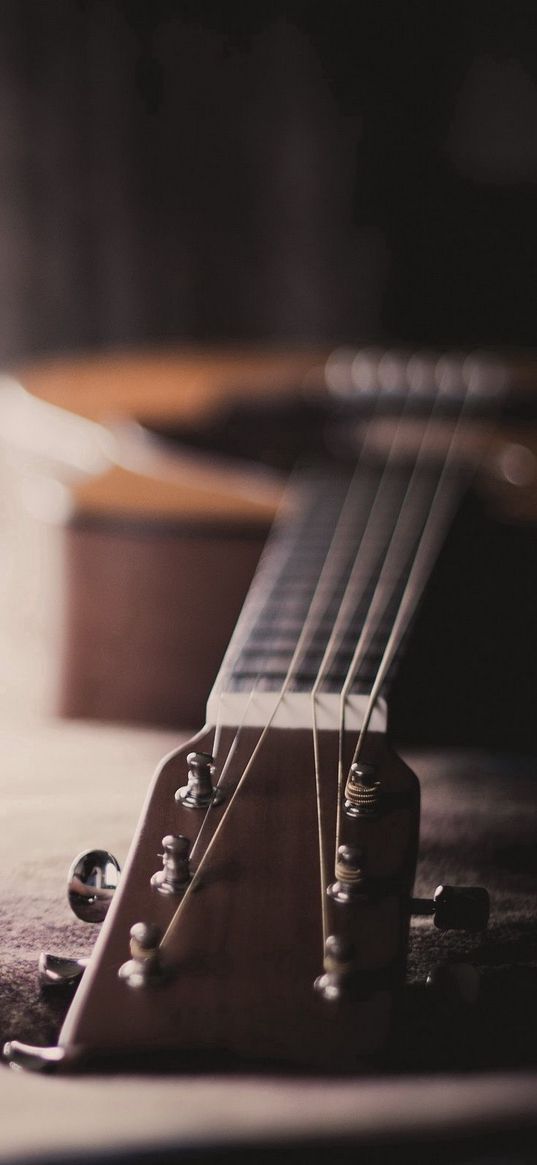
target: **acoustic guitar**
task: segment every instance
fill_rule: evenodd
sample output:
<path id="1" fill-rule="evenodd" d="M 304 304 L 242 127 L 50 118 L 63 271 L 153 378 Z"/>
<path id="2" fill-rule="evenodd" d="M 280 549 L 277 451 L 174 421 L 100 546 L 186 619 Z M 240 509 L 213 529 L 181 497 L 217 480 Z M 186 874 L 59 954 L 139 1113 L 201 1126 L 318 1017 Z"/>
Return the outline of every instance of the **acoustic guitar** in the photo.
<path id="1" fill-rule="evenodd" d="M 418 780 L 389 746 L 387 709 L 390 685 L 410 635 L 428 579 L 462 499 L 473 484 L 485 489 L 505 514 L 534 517 L 536 462 L 528 427 L 510 419 L 511 400 L 533 386 L 532 364 L 477 355 L 451 356 L 358 351 L 334 354 L 319 372 L 321 354 L 302 356 L 280 381 L 286 400 L 275 421 L 285 438 L 262 472 L 251 465 L 252 451 L 272 443 L 261 389 L 242 426 L 241 472 L 227 449 L 213 464 L 244 527 L 248 513 L 259 532 L 277 508 L 277 517 L 208 702 L 206 724 L 188 745 L 165 759 L 154 780 L 122 876 L 88 966 L 42 965 L 43 976 L 79 983 L 56 1048 L 40 1049 L 10 1041 L 4 1052 L 10 1065 L 61 1070 L 109 1065 L 283 1072 L 353 1074 L 390 1060 L 401 1012 L 410 914 L 429 916 L 439 932 L 458 928 L 477 935 L 488 925 L 489 901 L 485 887 L 440 885 L 428 899 L 412 898 L 419 829 Z M 160 490 L 160 516 L 173 510 L 185 464 L 169 445 L 172 436 L 201 450 L 195 471 L 204 466 L 215 438 L 214 414 L 207 429 L 152 407 L 148 438 L 108 425 L 115 451 L 102 453 L 102 427 L 85 431 L 96 438 L 124 512 L 137 513 Z M 95 851 L 73 867 L 70 894 L 80 916 L 104 916 L 118 875 L 110 856 Z M 79 515 L 106 509 L 105 478 L 81 473 L 75 499 Z M 193 484 L 188 503 L 207 512 L 207 494 L 214 498 L 211 523 L 223 499 L 213 493 Z M 206 578 L 213 614 L 218 614 L 224 564 Z M 455 970 L 450 988 L 472 994 L 472 976 Z M 292 437 L 297 397 L 303 419 L 297 456 Z M 148 443 L 167 472 L 148 473 Z"/>

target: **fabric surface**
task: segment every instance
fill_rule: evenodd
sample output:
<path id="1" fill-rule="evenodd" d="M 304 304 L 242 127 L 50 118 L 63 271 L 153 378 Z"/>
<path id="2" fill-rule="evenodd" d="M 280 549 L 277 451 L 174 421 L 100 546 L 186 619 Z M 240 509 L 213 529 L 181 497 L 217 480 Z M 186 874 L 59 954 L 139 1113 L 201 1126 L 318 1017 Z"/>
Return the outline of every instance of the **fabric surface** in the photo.
<path id="1" fill-rule="evenodd" d="M 385 1079 L 365 1083 L 310 1082 L 247 1081 L 183 1079 L 180 1084 L 168 1079 L 159 1087 L 146 1078 L 114 1080 L 111 1100 L 109 1081 L 46 1080 L 0 1071 L 0 1111 L 5 1135 L 0 1160 L 17 1160 L 17 1153 L 42 1152 L 45 1144 L 73 1146 L 85 1130 L 85 1151 L 144 1143 L 167 1144 L 249 1143 L 257 1138 L 365 1137 L 375 1134 L 408 1136 L 419 1111 L 431 1134 L 444 1139 L 443 1126 L 506 1131 L 514 1119 L 519 1131 L 530 1121 L 536 1076 L 480 1077 L 479 1071 L 532 1067 L 537 1057 L 537 926 L 535 918 L 536 853 L 534 763 L 523 759 L 493 759 L 478 753 L 451 753 L 444 756 L 429 754 L 409 758 L 421 779 L 423 802 L 421 851 L 416 892 L 425 897 L 440 882 L 487 885 L 494 902 L 489 930 L 482 936 L 439 933 L 426 918 L 413 924 L 409 966 L 409 982 L 399 1040 Z M 66 869 L 75 852 L 92 845 L 108 847 L 123 861 L 151 772 L 160 758 L 180 741 L 174 733 L 47 721 L 0 730 L 3 764 L 0 776 L 2 828 L 0 1025 L 2 1040 L 13 1037 L 36 1044 L 54 1043 L 67 1004 L 38 990 L 35 962 L 40 949 L 63 953 L 90 953 L 95 930 L 71 916 L 65 895 Z M 481 973 L 481 996 L 473 1008 L 427 989 L 423 982 L 432 966 L 446 959 L 471 962 Z M 102 1122 L 87 1142 L 87 1121 L 80 1115 L 89 1096 L 102 1111 Z M 28 1100 L 35 1115 L 27 1124 L 20 1118 Z M 174 1095 L 192 1097 L 188 1106 L 174 1104 Z M 455 1074 L 476 1070 L 470 1078 Z"/>

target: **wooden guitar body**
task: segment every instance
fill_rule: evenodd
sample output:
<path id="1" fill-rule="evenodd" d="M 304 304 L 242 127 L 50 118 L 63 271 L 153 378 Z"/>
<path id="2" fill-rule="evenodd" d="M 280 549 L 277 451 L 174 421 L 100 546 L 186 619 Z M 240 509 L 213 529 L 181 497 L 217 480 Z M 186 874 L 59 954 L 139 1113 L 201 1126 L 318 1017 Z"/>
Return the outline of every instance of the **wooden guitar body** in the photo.
<path id="1" fill-rule="evenodd" d="M 203 429 L 226 433 L 235 403 L 301 399 L 305 379 L 309 395 L 320 381 L 321 352 L 197 351 L 189 348 L 167 353 L 143 353 L 51 360 L 16 369 L 16 377 L 29 395 L 6 403 L 4 430 L 18 448 L 30 433 L 31 463 L 46 503 L 48 480 L 64 491 L 64 592 L 61 672 L 57 702 L 60 715 L 192 727 L 203 721 L 206 700 L 232 632 L 281 497 L 285 476 L 274 470 L 259 471 L 253 457 L 235 463 L 223 442 L 219 458 L 195 449 L 195 437 Z M 181 432 L 180 444 L 151 440 L 140 426 Z"/>
<path id="2" fill-rule="evenodd" d="M 267 534 L 267 526 L 203 522 L 177 518 L 151 522 L 78 515 L 68 523 L 64 535 L 66 605 L 64 611 L 62 672 L 58 697 L 59 713 L 67 717 L 169 725 L 195 725 L 203 721 L 206 699 L 237 620 Z"/>

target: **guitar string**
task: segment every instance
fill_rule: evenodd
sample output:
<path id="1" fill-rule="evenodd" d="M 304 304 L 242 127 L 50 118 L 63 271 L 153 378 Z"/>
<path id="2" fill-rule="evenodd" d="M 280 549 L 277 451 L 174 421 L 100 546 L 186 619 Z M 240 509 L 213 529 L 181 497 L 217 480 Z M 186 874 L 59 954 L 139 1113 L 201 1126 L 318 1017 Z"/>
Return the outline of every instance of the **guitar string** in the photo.
<path id="1" fill-rule="evenodd" d="M 170 934 L 194 887 L 199 878 L 219 834 L 225 823 L 228 814 L 249 772 L 268 731 L 281 704 L 283 698 L 295 673 L 295 668 L 306 641 L 311 634 L 309 619 L 312 607 L 321 606 L 318 596 L 318 589 L 323 575 L 321 571 L 301 634 L 300 634 L 284 680 L 269 718 L 263 728 L 222 817 L 212 836 L 193 876 L 162 940 L 162 946 L 165 946 Z M 377 486 L 377 496 L 380 482 L 384 482 L 384 471 Z M 326 560 L 325 565 L 330 565 L 330 550 Z M 372 511 L 370 509 L 366 525 L 369 525 Z M 324 910 L 324 884 L 322 894 L 322 904 Z M 341 512 L 336 528 L 337 532 L 341 518 Z M 370 421 L 366 432 L 370 431 Z M 324 847 L 320 855 L 321 861 Z"/>
<path id="2" fill-rule="evenodd" d="M 329 546 L 323 567 L 308 611 L 304 628 L 305 634 L 302 645 L 303 657 L 308 649 L 308 644 L 315 636 L 340 583 L 341 577 L 340 567 L 349 556 L 348 543 L 348 526 L 352 527 L 354 534 L 360 537 L 367 522 L 368 506 L 375 480 L 370 476 L 366 488 L 362 479 L 360 460 L 358 460 L 338 519 L 335 533 Z M 314 774 L 319 856 L 319 869 L 321 896 L 321 915 L 323 946 L 326 935 L 326 910 L 325 895 L 326 871 L 326 847 L 323 834 L 323 822 L 320 771 L 317 752 L 314 745 Z M 289 678 L 289 683 L 298 675 L 296 670 Z M 367 443 L 367 433 L 362 446 L 362 451 Z"/>
<path id="3" fill-rule="evenodd" d="M 162 941 L 163 946 L 169 934 L 177 919 L 178 915 L 185 904 L 186 899 L 193 886 L 193 882 L 197 879 L 206 861 L 220 831 L 224 824 L 225 819 L 251 767 L 256 754 L 273 720 L 282 698 L 286 691 L 289 680 L 293 673 L 294 664 L 305 639 L 305 634 L 299 637 L 290 665 L 277 701 L 269 720 L 262 730 L 261 734 L 228 805 L 226 812 L 221 820 L 195 873 L 192 881 Z M 375 694 L 372 689 L 369 700 L 367 724 L 369 719 L 376 700 Z M 307 623 L 303 629 L 306 634 L 312 632 Z M 386 660 L 388 654 L 385 652 Z"/>
<path id="4" fill-rule="evenodd" d="M 318 590 L 321 578 L 319 578 L 304 626 L 298 640 L 286 675 L 271 714 L 261 733 L 227 806 L 226 810 L 221 819 L 200 861 L 191 881 L 162 941 L 162 946 L 166 944 L 169 934 L 193 889 L 195 883 L 199 878 L 230 810 L 250 770 L 254 760 L 273 721 L 295 671 L 295 667 L 306 640 L 311 633 L 311 627 L 309 623 L 309 616 L 313 606 L 322 606 Z M 324 892 L 322 900 L 324 905 Z"/>
<path id="5" fill-rule="evenodd" d="M 227 681 L 239 657 L 250 626 L 255 622 L 257 612 L 255 602 L 245 602 L 234 629 L 232 638 L 213 686 L 219 690 L 218 703 L 213 742 L 213 755 L 217 757 L 222 727 L 223 707 Z M 271 532 L 263 551 L 255 575 L 255 585 L 258 590 L 268 563 L 270 563 L 272 573 L 278 575 L 274 570 L 274 552 L 277 556 L 277 566 L 281 566 L 281 560 L 285 560 L 285 546 L 283 538 L 278 548 L 278 532 L 285 524 L 287 514 L 295 494 L 298 469 L 295 464 L 286 482 Z M 261 677 L 260 671 L 251 694 L 253 698 L 254 690 Z"/>
<path id="6" fill-rule="evenodd" d="M 304 641 L 307 633 L 307 618 L 296 645 L 287 672 L 273 708 L 267 721 L 261 730 L 260 735 L 242 772 L 238 782 L 227 804 L 224 812 L 201 858 L 189 884 L 165 933 L 161 942 L 161 948 L 165 949 L 170 936 L 193 890 L 201 875 L 219 835 L 227 819 L 229 813 L 249 773 L 251 768 L 285 695 Z M 318 582 L 314 594 L 315 598 Z"/>
<path id="7" fill-rule="evenodd" d="M 321 853 L 321 885 L 323 948 L 327 937 L 327 910 L 326 891 L 328 880 L 326 869 L 326 848 L 323 837 L 322 806 L 320 783 L 320 759 L 319 732 L 316 701 L 319 697 L 320 685 L 327 674 L 332 661 L 348 631 L 348 614 L 353 613 L 356 607 L 356 594 L 361 592 L 358 583 L 360 574 L 364 578 L 372 577 L 382 553 L 382 544 L 375 540 L 374 530 L 387 528 L 384 519 L 391 511 L 391 507 L 396 499 L 389 496 L 392 491 L 387 488 L 393 484 L 389 479 L 389 464 L 395 450 L 396 442 L 409 403 L 406 399 L 403 410 L 396 423 L 387 455 L 365 527 L 362 531 L 355 557 L 336 619 L 322 658 L 311 694 L 314 763 Z M 361 465 L 359 460 L 355 473 L 358 483 L 360 478 Z M 363 447 L 362 454 L 367 451 Z"/>
<path id="8" fill-rule="evenodd" d="M 330 667 L 349 629 L 348 619 L 356 612 L 356 595 L 365 593 L 365 584 L 374 577 L 374 572 L 387 548 L 386 541 L 377 540 L 376 535 L 379 528 L 386 532 L 386 538 L 393 534 L 409 482 L 408 470 L 401 470 L 400 480 L 393 476 L 392 463 L 398 463 L 397 442 L 419 393 L 408 390 L 401 413 L 392 432 L 381 480 L 367 526 L 358 549 L 357 554 L 318 672 L 312 694 L 317 695 L 321 684 L 326 677 Z M 394 510 L 392 524 L 383 520 L 381 508 L 386 499 L 380 495 L 381 488 L 387 495 L 388 505 L 384 507 L 388 513 L 391 502 L 390 494 L 394 492 L 400 506 Z"/>
<path id="9" fill-rule="evenodd" d="M 225 685 L 239 657 L 249 630 L 258 615 L 255 602 L 245 604 L 235 628 L 232 640 L 214 685 L 219 687 L 219 695 L 213 743 L 213 756 L 217 763 L 222 729 L 223 703 L 225 692 Z M 285 540 L 281 539 L 278 547 L 278 533 L 282 526 L 285 527 L 290 500 L 295 497 L 298 468 L 295 464 L 288 478 L 279 504 L 271 535 L 262 553 L 261 560 L 256 572 L 256 586 L 259 590 L 267 563 L 270 563 L 270 572 L 277 577 L 286 556 Z M 247 725 L 247 718 L 263 674 L 260 669 L 255 679 L 223 764 L 219 768 L 219 774 L 215 788 L 215 792 L 224 780 L 237 749 L 244 729 Z M 214 799 L 208 807 L 189 854 L 189 861 L 193 858 L 206 831 L 211 812 L 215 805 Z M 274 556 L 275 552 L 277 569 L 274 571 Z M 276 541 L 277 549 L 269 544 Z M 236 647 L 233 653 L 234 642 Z"/>
<path id="10" fill-rule="evenodd" d="M 443 543 L 461 497 L 477 469 L 477 461 L 461 460 L 459 439 L 475 399 L 474 394 L 467 387 L 447 449 L 431 506 L 399 604 L 391 632 L 385 647 L 369 696 L 352 763 L 356 763 L 360 755 L 376 700 L 413 616 L 426 582 Z"/>
<path id="11" fill-rule="evenodd" d="M 335 844 L 335 864 L 340 843 L 344 772 L 343 750 L 344 746 L 346 703 L 353 685 L 359 677 L 359 670 L 390 606 L 400 584 L 414 547 L 421 536 L 434 495 L 436 477 L 425 472 L 426 491 L 423 492 L 424 468 L 427 464 L 430 450 L 430 437 L 438 420 L 438 413 L 442 408 L 445 398 L 441 392 L 437 391 L 429 414 L 422 430 L 417 453 L 396 523 L 390 538 L 382 566 L 368 610 L 340 695 L 338 784 Z M 370 718 L 374 707 L 371 703 Z"/>
<path id="12" fill-rule="evenodd" d="M 373 500 L 371 496 L 375 483 L 374 475 L 368 475 L 367 488 L 361 478 L 360 456 L 366 452 L 371 430 L 371 424 L 381 398 L 380 392 L 376 398 L 374 411 L 366 426 L 357 462 L 338 517 L 335 530 L 326 553 L 326 557 L 309 606 L 302 631 L 284 681 L 281 696 L 296 675 L 294 663 L 300 651 L 304 656 L 308 644 L 318 631 L 321 621 L 333 599 L 341 578 L 341 566 L 348 557 L 347 527 L 350 519 L 356 536 L 361 537 L 368 520 L 368 507 Z M 326 880 L 325 848 L 323 833 L 320 772 L 314 749 L 314 763 L 319 849 L 319 863 L 323 944 L 326 928 L 324 885 Z M 376 479 L 375 498 L 380 482 Z"/>
<path id="13" fill-rule="evenodd" d="M 387 463 L 386 463 L 379 483 L 379 487 L 371 509 L 338 612 L 318 670 L 312 694 L 317 696 L 321 684 L 328 674 L 331 665 L 349 630 L 349 617 L 355 613 L 357 604 L 356 595 L 361 593 L 360 582 L 365 583 L 370 580 L 382 556 L 385 545 L 377 536 L 379 527 L 390 529 L 383 519 L 393 513 L 393 523 L 397 520 L 397 509 L 393 510 L 393 502 L 401 498 L 401 482 L 389 477 Z M 405 482 L 402 474 L 401 481 Z"/>
<path id="14" fill-rule="evenodd" d="M 339 517 L 335 532 L 309 607 L 303 629 L 295 648 L 289 667 L 276 703 L 268 722 L 265 726 L 242 775 L 230 800 L 227 808 L 198 866 L 193 879 L 198 877 L 220 830 L 250 768 L 267 731 L 273 720 L 282 698 L 295 674 L 296 664 L 315 628 L 313 616 L 322 616 L 340 579 L 339 572 L 334 570 L 333 550 L 337 547 L 338 542 L 342 541 L 348 511 L 354 501 L 353 494 L 359 482 L 359 465 L 357 465 Z M 326 879 L 324 855 L 326 851 L 323 837 L 322 812 L 320 816 L 320 791 L 319 768 L 317 764 L 315 770 L 318 813 L 320 871 L 321 881 L 321 902 L 323 933 L 323 944 L 326 932 L 325 899 L 325 883 Z M 361 496 L 363 514 L 368 513 L 365 528 L 371 523 L 372 515 L 377 515 L 379 489 L 386 481 L 386 466 L 377 484 L 376 492 L 372 507 L 367 511 L 369 500 L 364 490 Z M 181 903 L 180 909 L 192 886 L 192 882 Z M 332 578 L 326 586 L 327 578 L 331 572 Z M 368 444 L 366 435 L 362 448 Z M 178 919 L 176 913 L 171 925 Z M 239 742 L 235 737 L 234 746 Z M 401 422 L 399 418 L 397 430 Z"/>
<path id="15" fill-rule="evenodd" d="M 260 672 L 255 680 L 242 713 L 241 718 L 227 752 L 224 762 L 221 767 L 215 787 L 215 793 L 227 775 L 231 762 L 237 750 L 240 739 L 244 729 L 247 725 L 247 719 L 261 676 Z M 212 819 L 210 815 L 215 806 L 213 797 L 207 809 L 199 830 L 189 854 L 189 861 L 193 858 L 206 831 L 208 823 Z M 217 761 L 218 751 L 215 743 L 213 750 L 215 762 Z"/>
<path id="16" fill-rule="evenodd" d="M 298 640 L 284 680 L 269 718 L 264 726 L 228 803 L 225 811 L 212 836 L 204 853 L 201 858 L 183 897 L 161 941 L 161 946 L 164 950 L 171 933 L 194 887 L 200 876 L 218 836 L 225 823 L 229 812 L 250 770 L 258 752 L 279 708 L 294 673 L 295 665 L 309 631 L 308 624 L 309 612 L 315 600 L 322 572 L 317 583 L 304 626 Z M 238 743 L 239 729 L 233 742 L 234 752 Z M 341 511 L 339 518 L 333 538 L 336 537 L 341 517 Z M 328 553 L 327 562 L 330 557 Z"/>

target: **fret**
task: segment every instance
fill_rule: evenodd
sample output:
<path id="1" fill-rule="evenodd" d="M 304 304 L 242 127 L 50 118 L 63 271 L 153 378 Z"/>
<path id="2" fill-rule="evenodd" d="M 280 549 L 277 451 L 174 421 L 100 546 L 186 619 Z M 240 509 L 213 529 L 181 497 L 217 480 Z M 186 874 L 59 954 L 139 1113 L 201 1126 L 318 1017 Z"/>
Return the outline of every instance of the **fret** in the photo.
<path id="1" fill-rule="evenodd" d="M 382 491 L 373 497 L 372 488 L 380 482 L 381 470 L 361 469 L 345 474 L 339 471 L 334 481 L 330 471 L 307 470 L 297 490 L 297 500 L 286 520 L 280 519 L 266 549 L 213 692 L 214 699 L 225 692 L 277 692 L 282 689 L 306 695 L 314 688 L 320 694 L 367 696 L 374 685 L 410 574 L 412 565 L 438 481 L 438 469 L 429 467 L 413 474 L 411 467 L 382 469 Z M 394 650 L 376 696 L 384 696 L 398 658 Z M 376 507 L 374 526 L 367 525 L 373 503 Z M 404 500 L 405 522 L 399 519 Z M 399 638 L 398 651 L 406 637 L 406 633 Z"/>
<path id="2" fill-rule="evenodd" d="M 268 544 L 222 669 L 225 689 L 233 691 L 268 685 L 272 691 L 285 682 L 299 640 L 307 623 L 311 605 L 330 550 L 339 516 L 349 489 L 350 475 L 339 474 L 335 483 L 329 474 L 309 472 L 300 489 L 301 504 L 286 523 L 278 525 Z M 343 685 L 367 612 L 382 563 L 382 550 L 391 533 L 391 524 L 387 522 L 382 540 L 375 540 L 374 566 L 354 597 L 345 595 L 367 515 L 350 520 L 339 548 L 337 571 L 330 579 L 298 658 L 291 679 L 292 690 L 308 692 L 314 685 L 335 625 L 336 631 L 323 690 L 338 691 Z M 364 692 L 372 682 L 392 623 L 387 611 L 369 644 L 353 691 Z M 370 487 L 379 477 L 368 468 L 363 475 L 364 485 Z M 344 598 L 348 608 L 345 622 L 337 628 L 338 615 Z M 402 474 L 397 470 L 398 484 Z"/>
<path id="3" fill-rule="evenodd" d="M 280 690 L 287 675 L 286 668 L 278 672 L 263 673 L 263 680 L 259 679 L 259 673 L 252 671 L 244 671 L 234 676 L 227 688 L 230 692 L 250 692 L 255 685 L 256 692 L 266 691 L 275 692 Z M 311 672 L 295 678 L 289 685 L 289 691 L 310 695 L 316 678 L 316 672 Z M 323 692 L 334 694 L 340 694 L 346 677 L 345 672 L 335 672 L 323 682 Z M 375 679 L 376 671 L 368 670 L 353 686 L 353 694 L 368 694 Z"/>

